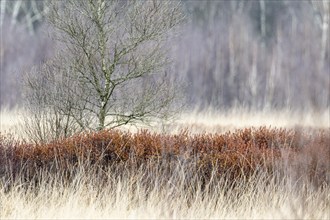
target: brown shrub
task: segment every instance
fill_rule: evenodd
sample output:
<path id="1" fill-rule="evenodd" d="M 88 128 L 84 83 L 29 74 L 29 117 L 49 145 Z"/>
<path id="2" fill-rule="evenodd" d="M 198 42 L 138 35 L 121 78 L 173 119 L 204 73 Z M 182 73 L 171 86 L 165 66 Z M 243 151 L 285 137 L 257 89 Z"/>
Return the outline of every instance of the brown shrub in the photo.
<path id="1" fill-rule="evenodd" d="M 36 179 L 41 170 L 57 173 L 65 173 L 68 178 L 74 174 L 74 170 L 83 165 L 88 169 L 96 166 L 100 169 L 108 169 L 112 166 L 124 165 L 127 169 L 137 169 L 143 165 L 150 164 L 172 174 L 175 170 L 175 164 L 179 162 L 186 165 L 185 172 L 194 172 L 206 183 L 214 173 L 218 176 L 226 175 L 232 180 L 242 177 L 246 178 L 257 171 L 269 172 L 271 174 L 280 169 L 284 172 L 288 169 L 294 172 L 297 178 L 304 175 L 317 184 L 329 183 L 330 139 L 328 130 L 305 129 L 299 128 L 289 130 L 261 127 L 241 129 L 223 134 L 204 134 L 190 135 L 186 130 L 177 135 L 171 135 L 152 133 L 146 130 L 142 130 L 135 134 L 116 130 L 105 130 L 94 133 L 82 133 L 63 140 L 41 145 L 36 145 L 15 141 L 4 135 L 0 135 L 0 175 L 13 181 L 17 178 L 23 178 L 27 180 Z"/>

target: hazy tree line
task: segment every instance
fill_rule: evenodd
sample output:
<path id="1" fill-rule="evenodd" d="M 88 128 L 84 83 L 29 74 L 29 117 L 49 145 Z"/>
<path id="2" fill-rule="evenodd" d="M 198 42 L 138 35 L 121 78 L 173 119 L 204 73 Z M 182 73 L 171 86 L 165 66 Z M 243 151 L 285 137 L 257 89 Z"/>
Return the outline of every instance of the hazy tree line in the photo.
<path id="1" fill-rule="evenodd" d="M 220 109 L 225 109 L 242 106 L 253 109 L 276 108 L 288 108 L 304 110 L 317 110 L 329 107 L 330 69 L 329 26 L 330 2 L 325 0 L 313 1 L 291 1 L 287 0 L 269 1 L 265 0 L 247 1 L 200 1 L 184 0 L 183 5 L 186 16 L 186 22 L 182 29 L 178 40 L 167 42 L 174 60 L 174 66 L 167 74 L 174 80 L 182 80 L 184 97 L 188 107 L 214 107 Z M 34 65 L 45 61 L 47 57 L 52 57 L 55 44 L 43 31 L 48 28 L 43 24 L 43 14 L 47 12 L 42 1 L 30 0 L 18 1 L 7 1 L 1 0 L 1 47 L 0 51 L 1 61 L 1 107 L 8 106 L 12 107 L 20 103 L 21 92 L 20 87 L 21 75 Z"/>

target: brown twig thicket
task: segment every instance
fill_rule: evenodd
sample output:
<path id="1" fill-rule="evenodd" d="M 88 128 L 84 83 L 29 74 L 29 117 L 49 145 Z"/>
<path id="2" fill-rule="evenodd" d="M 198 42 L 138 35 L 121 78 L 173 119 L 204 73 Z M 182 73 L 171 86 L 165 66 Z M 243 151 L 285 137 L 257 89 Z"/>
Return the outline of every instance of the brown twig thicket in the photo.
<path id="1" fill-rule="evenodd" d="M 133 133 L 116 130 L 105 130 L 94 133 L 82 133 L 66 139 L 38 145 L 15 141 L 11 138 L 0 134 L 0 176 L 2 181 L 11 183 L 18 179 L 28 181 L 37 180 L 42 170 L 52 173 L 63 173 L 62 178 L 69 180 L 74 174 L 76 169 L 82 166 L 91 169 L 97 167 L 99 171 L 118 166 L 133 170 L 142 168 L 157 167 L 165 173 L 172 173 L 177 171 L 178 164 L 183 167 L 187 177 L 196 175 L 205 182 L 216 176 L 226 176 L 230 180 L 236 180 L 240 178 L 247 178 L 259 170 L 271 174 L 282 166 L 284 172 L 291 170 L 297 177 L 305 176 L 319 185 L 329 184 L 330 156 L 330 130 L 298 128 L 292 129 L 282 129 L 262 127 L 258 128 L 247 128 L 221 134 L 202 134 L 192 135 L 186 130 L 177 135 L 152 133 L 146 130 L 142 130 L 137 133 Z"/>

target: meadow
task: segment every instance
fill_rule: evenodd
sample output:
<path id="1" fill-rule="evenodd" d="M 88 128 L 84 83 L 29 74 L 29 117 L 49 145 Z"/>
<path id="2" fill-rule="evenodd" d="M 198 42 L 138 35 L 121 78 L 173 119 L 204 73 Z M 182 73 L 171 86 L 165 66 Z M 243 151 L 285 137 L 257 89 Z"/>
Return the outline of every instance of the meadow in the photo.
<path id="1" fill-rule="evenodd" d="M 0 76 L 0 219 L 330 219 L 330 80 L 329 14 L 330 2 L 326 0 L 311 1 L 267 0 L 249 1 L 240 0 L 166 1 L 84 1 L 78 0 L 60 1 L 20 0 L 1 1 Z M 155 117 L 157 121 L 148 126 L 130 124 L 137 122 L 148 122 Z M 161 121 L 174 113 L 174 120 Z M 117 129 L 107 130 L 111 125 Z"/>
<path id="2" fill-rule="evenodd" d="M 128 128 L 81 133 L 69 138 L 42 144 L 33 144 L 19 137 L 14 131 L 19 129 L 18 111 L 14 114 L 8 111 L 1 114 L 0 156 L 0 219 L 73 218 L 86 219 L 107 218 L 124 219 L 128 218 L 159 219 L 175 219 L 179 218 L 194 219 L 329 219 L 330 201 L 330 163 L 330 134 L 328 113 L 288 116 L 288 112 L 239 113 L 234 111 L 223 115 L 212 112 L 182 114 L 181 118 L 170 124 L 145 128 Z"/>

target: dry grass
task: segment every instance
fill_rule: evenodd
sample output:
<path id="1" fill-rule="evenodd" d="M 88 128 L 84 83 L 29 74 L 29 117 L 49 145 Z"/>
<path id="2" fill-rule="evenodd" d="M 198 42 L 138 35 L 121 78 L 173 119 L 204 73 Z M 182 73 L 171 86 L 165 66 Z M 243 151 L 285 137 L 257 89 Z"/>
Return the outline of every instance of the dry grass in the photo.
<path id="1" fill-rule="evenodd" d="M 18 117 L 20 110 L 16 109 L 14 110 L 2 109 L 0 112 L 0 132 L 5 133 L 9 132 L 14 133 L 17 128 L 17 126 L 19 123 L 19 117 Z"/>
<path id="2" fill-rule="evenodd" d="M 228 189 L 228 184 L 224 178 L 211 182 L 207 192 L 203 191 L 199 187 L 187 189 L 182 187 L 186 174 L 178 172 L 169 179 L 165 179 L 160 176 L 149 177 L 151 174 L 156 175 L 156 173 L 149 173 L 145 170 L 141 169 L 137 172 L 132 173 L 128 171 L 116 170 L 121 173 L 107 172 L 108 180 L 106 184 L 100 184 L 99 174 L 92 171 L 80 170 L 75 179 L 69 184 L 61 184 L 58 180 L 62 177 L 41 172 L 44 179 L 38 188 L 32 187 L 23 188 L 21 182 L 17 182 L 13 188 L 6 192 L 0 187 L 0 219 L 36 219 L 40 218 L 47 219 L 53 218 L 66 219 L 72 218 L 77 219 L 88 219 L 107 218 L 124 219 L 128 218 L 135 219 L 176 219 L 180 218 L 191 219 L 329 219 L 330 193 L 329 187 L 321 189 L 315 189 L 303 184 L 298 187 L 291 183 L 289 177 L 279 180 L 275 176 L 271 178 L 261 174 L 255 176 L 247 182 L 239 182 L 236 188 Z M 149 178 L 149 184 L 145 185 L 145 178 Z"/>
<path id="3" fill-rule="evenodd" d="M 302 127 L 325 128 L 330 128 L 330 120 L 329 109 L 317 112 L 306 112 L 308 113 L 294 112 L 289 110 L 273 111 L 263 111 L 253 112 L 242 109 L 237 111 L 237 109 L 225 112 L 217 112 L 213 110 L 199 112 L 197 111 L 187 112 L 178 117 L 177 120 L 168 124 L 156 124 L 151 127 L 141 126 L 126 126 L 121 129 L 132 132 L 135 132 L 142 128 L 146 128 L 156 132 L 163 133 L 177 134 L 184 129 L 188 129 L 190 133 L 222 133 L 240 128 L 267 126 L 265 127 L 292 128 L 298 126 Z M 12 133 L 17 138 L 22 138 L 24 132 L 22 132 L 22 119 L 24 112 L 20 109 L 9 110 L 4 108 L 0 113 L 0 132 L 5 133 Z"/>
<path id="4" fill-rule="evenodd" d="M 295 112 L 290 110 L 272 111 L 274 110 L 266 111 L 268 110 L 252 112 L 242 109 L 236 109 L 222 113 L 212 110 L 200 112 L 196 111 L 185 113 L 174 123 L 169 126 L 172 133 L 180 131 L 183 128 L 188 128 L 191 133 L 221 133 L 234 130 L 238 128 L 255 127 L 266 126 L 266 127 L 289 128 L 293 128 L 297 126 L 302 127 L 325 128 L 330 128 L 330 108 L 322 111 L 306 112 Z"/>
<path id="5" fill-rule="evenodd" d="M 0 219 L 56 218 L 65 219 L 71 218 L 80 219 L 112 218 L 119 219 L 128 218 L 159 219 L 163 218 L 214 219 L 329 219 L 330 201 L 330 130 L 326 122 L 311 124 L 300 121 L 306 127 L 297 127 L 295 123 L 285 129 L 278 129 L 269 127 L 234 129 L 224 129 L 219 133 L 215 133 L 216 125 L 210 124 L 209 128 L 194 129 L 196 125 L 187 124 L 188 129 L 180 132 L 175 131 L 162 133 L 146 131 L 131 132 L 116 130 L 82 134 L 63 140 L 41 145 L 35 145 L 16 140 L 6 134 L 0 136 Z M 210 116 L 195 119 L 207 124 Z M 242 128 L 250 123 L 244 124 L 244 116 L 240 116 Z M 204 132 L 212 128 L 212 132 Z"/>
<path id="6" fill-rule="evenodd" d="M 22 109 L 18 108 L 11 109 L 3 108 L 0 112 L 0 133 L 5 134 L 11 135 L 17 139 L 22 139 L 26 138 L 24 134 L 22 124 L 23 126 L 23 119 L 26 115 L 26 114 Z"/>

